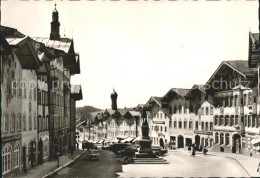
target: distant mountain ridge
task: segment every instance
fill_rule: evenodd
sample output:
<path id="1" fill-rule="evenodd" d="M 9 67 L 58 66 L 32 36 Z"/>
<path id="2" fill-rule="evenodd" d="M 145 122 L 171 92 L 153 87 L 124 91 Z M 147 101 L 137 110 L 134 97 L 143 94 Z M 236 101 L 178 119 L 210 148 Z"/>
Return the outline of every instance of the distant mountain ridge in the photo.
<path id="1" fill-rule="evenodd" d="M 82 107 L 77 107 L 76 109 L 76 113 L 78 118 L 83 121 L 84 120 L 90 120 L 91 118 L 91 113 L 94 112 L 102 111 L 102 109 L 96 108 L 92 106 L 84 106 Z"/>

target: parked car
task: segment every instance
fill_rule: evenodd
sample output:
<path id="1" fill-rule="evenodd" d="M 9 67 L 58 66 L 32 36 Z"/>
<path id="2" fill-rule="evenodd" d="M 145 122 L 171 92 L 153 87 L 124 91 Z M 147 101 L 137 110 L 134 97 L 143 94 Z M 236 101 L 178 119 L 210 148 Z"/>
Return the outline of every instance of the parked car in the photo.
<path id="1" fill-rule="evenodd" d="M 94 160 L 99 160 L 99 151 L 96 149 L 91 149 L 89 152 L 89 160 L 96 159 Z"/>
<path id="2" fill-rule="evenodd" d="M 111 151 L 112 151 L 116 154 L 118 154 L 118 151 L 126 149 L 124 148 L 130 145 L 129 144 L 123 143 L 115 143 L 117 144 L 113 144 L 111 147 Z"/>
<path id="3" fill-rule="evenodd" d="M 88 150 L 92 148 L 94 148 L 94 144 L 87 141 L 83 141 L 82 144 L 82 149 L 85 150 L 83 149 L 88 149 Z"/>
<path id="4" fill-rule="evenodd" d="M 165 154 L 169 151 L 168 150 L 163 148 L 164 147 L 158 146 L 152 146 L 152 150 L 156 155 L 160 156 Z"/>

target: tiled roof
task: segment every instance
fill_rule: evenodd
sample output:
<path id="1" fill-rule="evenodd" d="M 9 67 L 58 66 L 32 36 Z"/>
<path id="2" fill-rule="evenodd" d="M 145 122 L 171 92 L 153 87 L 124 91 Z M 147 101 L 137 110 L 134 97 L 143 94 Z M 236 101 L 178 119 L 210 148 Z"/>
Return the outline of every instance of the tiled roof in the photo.
<path id="1" fill-rule="evenodd" d="M 66 38 L 62 38 L 59 40 L 51 40 L 48 38 L 37 37 L 33 37 L 33 39 L 44 44 L 45 44 L 46 47 L 50 47 L 58 50 L 64 51 L 65 53 L 69 53 L 68 52 L 70 48 L 72 43 L 72 39 Z"/>
<path id="2" fill-rule="evenodd" d="M 172 88 L 171 90 L 175 92 L 179 95 L 183 97 L 185 97 L 187 93 L 188 93 L 190 89 L 176 88 Z"/>
<path id="3" fill-rule="evenodd" d="M 129 111 L 129 113 L 133 116 L 140 116 L 140 112 L 134 111 Z"/>
<path id="4" fill-rule="evenodd" d="M 248 71 L 249 71 L 248 60 L 236 60 L 232 61 L 222 61 L 225 63 L 232 66 L 234 68 L 242 73 L 244 73 Z"/>
<path id="5" fill-rule="evenodd" d="M 163 103 L 161 101 L 162 97 L 152 97 L 155 101 L 161 105 Z"/>
<path id="6" fill-rule="evenodd" d="M 125 108 L 123 109 L 118 109 L 118 112 L 123 116 L 129 111 L 133 109 L 131 108 Z"/>
<path id="7" fill-rule="evenodd" d="M 6 38 L 23 38 L 26 36 L 20 32 L 16 29 L 14 28 L 4 26 L 0 26 L 1 35 L 2 35 Z"/>

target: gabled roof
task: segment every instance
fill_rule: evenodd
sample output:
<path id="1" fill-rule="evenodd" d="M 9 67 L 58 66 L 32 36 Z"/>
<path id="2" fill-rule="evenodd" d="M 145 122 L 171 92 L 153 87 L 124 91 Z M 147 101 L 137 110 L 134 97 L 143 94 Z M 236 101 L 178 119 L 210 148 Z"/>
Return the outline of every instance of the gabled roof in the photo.
<path id="1" fill-rule="evenodd" d="M 170 94 L 174 93 L 182 97 L 182 98 L 186 98 L 185 97 L 189 91 L 191 89 L 177 88 L 171 88 L 163 97 L 161 100 L 164 101 L 168 98 Z"/>
<path id="2" fill-rule="evenodd" d="M 153 102 L 157 103 L 160 107 L 162 104 L 161 99 L 163 98 L 161 97 L 151 96 L 150 98 L 144 106 L 145 107 L 149 107 L 149 103 Z"/>
<path id="3" fill-rule="evenodd" d="M 204 90 L 204 85 L 198 85 L 197 84 L 193 85 L 193 86 L 188 92 L 186 95 L 187 96 L 189 96 L 193 90 L 197 90 L 196 89 L 202 92 L 202 93 L 206 93 L 205 88 Z"/>
<path id="4" fill-rule="evenodd" d="M 109 109 L 105 109 L 105 111 L 104 112 L 109 114 L 110 115 L 114 114 L 116 110 Z"/>
<path id="5" fill-rule="evenodd" d="M 214 77 L 224 65 L 229 67 L 238 73 L 242 76 L 245 77 L 250 74 L 255 73 L 255 71 L 249 68 L 248 63 L 248 61 L 244 60 L 236 60 L 232 61 L 222 61 L 222 62 L 217 69 L 210 78 L 207 82 L 207 85 Z"/>
<path id="6" fill-rule="evenodd" d="M 123 109 L 118 109 L 118 112 L 122 115 L 120 116 L 124 116 L 128 111 L 132 110 L 132 108 L 125 108 Z"/>

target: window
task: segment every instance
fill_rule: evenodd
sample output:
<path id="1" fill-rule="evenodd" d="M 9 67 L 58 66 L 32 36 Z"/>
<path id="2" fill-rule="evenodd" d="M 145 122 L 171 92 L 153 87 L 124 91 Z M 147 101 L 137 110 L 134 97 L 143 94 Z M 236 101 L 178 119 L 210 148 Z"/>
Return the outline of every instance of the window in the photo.
<path id="1" fill-rule="evenodd" d="M 22 87 L 20 86 L 20 82 L 18 82 L 18 96 L 21 97 L 22 95 Z"/>
<path id="2" fill-rule="evenodd" d="M 32 128 L 32 117 L 33 116 L 29 115 L 29 130 L 33 129 Z"/>
<path id="3" fill-rule="evenodd" d="M 162 120 L 162 113 L 160 113 L 160 117 Z"/>
<path id="4" fill-rule="evenodd" d="M 227 114 L 225 117 L 225 126 L 228 125 L 229 126 L 230 125 L 229 120 L 229 116 Z"/>
<path id="5" fill-rule="evenodd" d="M 206 122 L 206 131 L 208 131 L 208 122 Z"/>
<path id="6" fill-rule="evenodd" d="M 174 128 L 177 128 L 177 121 L 174 121 Z"/>
<path id="7" fill-rule="evenodd" d="M 234 115 L 231 115 L 230 120 L 230 126 L 233 126 L 234 124 Z"/>
<path id="8" fill-rule="evenodd" d="M 161 133 L 163 130 L 163 126 L 161 126 Z"/>
<path id="9" fill-rule="evenodd" d="M 238 115 L 236 115 L 235 118 L 235 125 L 239 124 L 238 123 Z"/>
<path id="10" fill-rule="evenodd" d="M 165 132 L 167 132 L 167 127 L 165 127 Z"/>
<path id="11" fill-rule="evenodd" d="M 172 128 L 172 121 L 170 119 L 169 124 L 169 128 Z"/>
<path id="12" fill-rule="evenodd" d="M 204 130 L 204 122 L 202 122 L 201 125 L 201 129 Z"/>
<path id="13" fill-rule="evenodd" d="M 248 101 L 247 100 L 247 94 L 244 94 L 244 103 L 242 104 L 247 105 Z"/>
<path id="14" fill-rule="evenodd" d="M 193 125 L 191 124 L 194 122 L 190 121 L 189 122 L 189 129 L 193 130 L 191 129 L 193 129 Z"/>
<path id="15" fill-rule="evenodd" d="M 244 118 L 245 118 L 244 121 L 244 125 L 246 128 L 248 120 L 247 119 L 247 115 L 245 115 Z"/>
<path id="16" fill-rule="evenodd" d="M 29 99 L 32 99 L 32 89 L 30 85 L 28 91 L 29 89 Z"/>
<path id="17" fill-rule="evenodd" d="M 215 143 L 218 143 L 218 132 L 216 132 L 215 135 Z"/>
<path id="18" fill-rule="evenodd" d="M 210 131 L 213 131 L 213 122 L 210 122 Z"/>
<path id="19" fill-rule="evenodd" d="M 221 114 L 220 119 L 219 125 L 224 125 L 224 116 L 222 115 Z"/>
<path id="20" fill-rule="evenodd" d="M 210 110 L 210 115 L 213 115 L 213 107 L 211 105 Z"/>
<path id="21" fill-rule="evenodd" d="M 218 125 L 218 116 L 216 114 L 214 124 L 217 125 Z"/>
<path id="22" fill-rule="evenodd" d="M 20 148 L 19 144 L 17 144 L 14 149 L 14 168 L 15 168 L 19 167 L 20 163 Z"/>
<path id="23" fill-rule="evenodd" d="M 2 151 L 2 173 L 4 174 L 11 171 L 11 148 L 12 147 L 9 146 L 5 147 Z"/>
<path id="24" fill-rule="evenodd" d="M 220 135 L 220 144 L 224 144 L 224 134 L 222 132 Z"/>
<path id="25" fill-rule="evenodd" d="M 27 130 L 27 125 L 26 118 L 26 114 L 24 114 L 23 117 L 23 130 Z"/>
<path id="26" fill-rule="evenodd" d="M 8 132 L 8 124 L 9 120 L 8 122 L 9 118 L 8 120 L 8 114 L 5 114 L 3 117 L 3 130 L 4 132 Z"/>
<path id="27" fill-rule="evenodd" d="M 21 123 L 22 117 L 20 112 L 17 117 L 17 124 L 16 122 L 17 130 L 19 130 L 20 132 L 21 128 Z"/>
<path id="28" fill-rule="evenodd" d="M 184 121 L 184 129 L 187 129 L 187 121 Z"/>
<path id="29" fill-rule="evenodd" d="M 202 107 L 201 110 L 201 115 L 204 115 L 204 107 Z"/>
<path id="30" fill-rule="evenodd" d="M 198 130 L 198 121 L 196 121 L 195 124 L 195 129 Z"/>
<path id="31" fill-rule="evenodd" d="M 179 129 L 183 128 L 182 127 L 182 121 L 179 121 Z"/>
<path id="32" fill-rule="evenodd" d="M 255 127 L 256 123 L 255 125 L 256 121 L 256 116 L 254 114 L 252 117 L 252 127 Z"/>
<path id="33" fill-rule="evenodd" d="M 229 145 L 229 133 L 226 133 L 225 136 L 225 145 Z"/>
<path id="34" fill-rule="evenodd" d="M 15 131 L 15 115 L 16 114 L 12 113 L 11 118 L 11 131 Z"/>
<path id="35" fill-rule="evenodd" d="M 209 109 L 210 108 L 206 107 L 206 115 L 209 115 Z"/>
<path id="36" fill-rule="evenodd" d="M 38 105 L 41 105 L 41 90 L 38 90 Z M 54 97 L 54 99 L 55 99 L 55 98 Z"/>
<path id="37" fill-rule="evenodd" d="M 249 115 L 248 118 L 248 127 L 251 127 L 251 115 Z"/>

